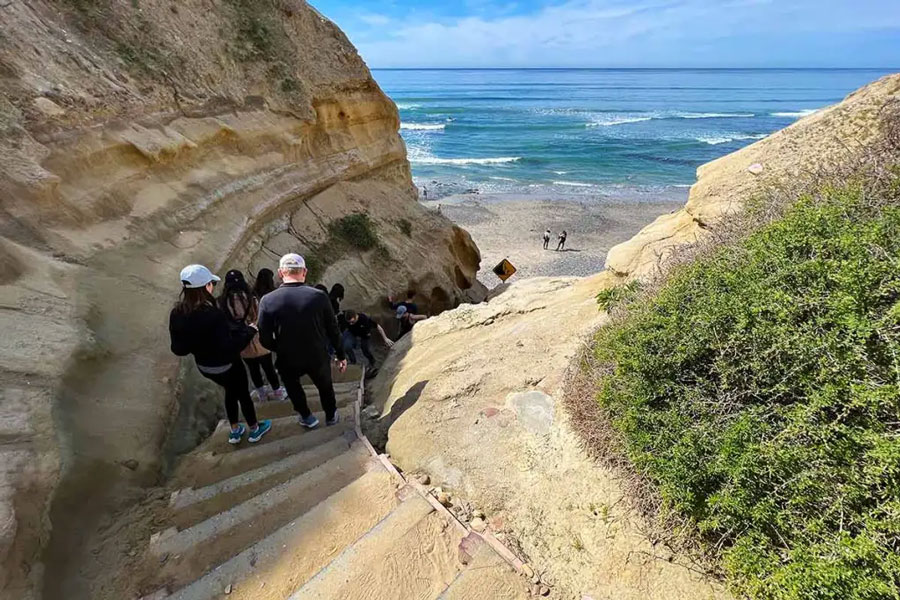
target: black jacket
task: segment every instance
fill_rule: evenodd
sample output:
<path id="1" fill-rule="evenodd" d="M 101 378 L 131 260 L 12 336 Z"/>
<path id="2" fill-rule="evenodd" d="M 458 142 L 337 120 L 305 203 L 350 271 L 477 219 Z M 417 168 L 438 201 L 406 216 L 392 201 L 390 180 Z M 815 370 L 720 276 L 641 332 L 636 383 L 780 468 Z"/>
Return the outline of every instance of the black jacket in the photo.
<path id="1" fill-rule="evenodd" d="M 340 360 L 346 358 L 329 296 L 320 290 L 300 283 L 286 283 L 276 290 L 264 296 L 260 303 L 258 325 L 262 346 L 277 353 L 277 362 L 295 366 L 316 366 L 329 361 L 326 341 L 330 343 Z"/>
<path id="2" fill-rule="evenodd" d="M 216 306 L 204 305 L 187 314 L 182 314 L 173 309 L 170 315 L 169 326 L 172 352 L 181 357 L 192 353 L 197 364 L 209 367 L 223 366 L 240 360 L 240 353 L 254 338 L 256 330 L 244 324 L 235 322 Z"/>

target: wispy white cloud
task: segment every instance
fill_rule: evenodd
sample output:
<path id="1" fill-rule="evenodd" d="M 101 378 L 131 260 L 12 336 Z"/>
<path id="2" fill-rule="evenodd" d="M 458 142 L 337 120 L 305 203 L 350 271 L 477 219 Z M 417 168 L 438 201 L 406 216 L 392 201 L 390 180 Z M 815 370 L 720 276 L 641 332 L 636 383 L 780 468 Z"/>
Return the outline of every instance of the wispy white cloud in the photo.
<path id="1" fill-rule="evenodd" d="M 766 62 L 804 64 L 831 51 L 838 57 L 841 44 L 862 44 L 869 32 L 896 42 L 894 64 L 900 64 L 900 3 L 896 0 L 868 0 L 861 4 L 853 0 L 829 0 L 827 9 L 818 0 L 571 0 L 534 6 L 524 2 L 466 0 L 466 16 L 446 17 L 412 10 L 389 17 L 380 13 L 363 12 L 354 22 L 343 23 L 369 63 L 374 66 L 616 66 L 745 64 L 764 67 Z M 892 66 L 881 61 L 891 57 L 891 49 L 871 44 L 880 54 L 872 59 L 880 66 Z M 846 47 L 844 52 L 852 54 L 856 47 Z"/>

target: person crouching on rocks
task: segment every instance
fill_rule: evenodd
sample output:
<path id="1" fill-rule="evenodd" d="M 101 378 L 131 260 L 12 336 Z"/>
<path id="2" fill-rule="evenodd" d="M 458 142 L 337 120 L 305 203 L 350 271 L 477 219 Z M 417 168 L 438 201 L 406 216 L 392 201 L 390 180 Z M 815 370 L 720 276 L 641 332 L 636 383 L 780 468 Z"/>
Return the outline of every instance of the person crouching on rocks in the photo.
<path id="1" fill-rule="evenodd" d="M 172 352 L 179 356 L 193 355 L 198 369 L 202 375 L 224 388 L 226 413 L 231 427 L 228 441 L 231 445 L 240 443 L 247 428 L 239 422 L 238 405 L 249 427 L 248 442 L 257 443 L 272 427 L 271 420 L 258 421 L 248 388 L 247 374 L 241 361 L 240 354 L 258 333 L 254 327 L 243 323 L 234 324 L 224 312 L 218 308 L 212 293 L 219 278 L 202 265 L 189 265 L 181 271 L 182 292 L 178 302 L 171 312 L 169 326 Z"/>
<path id="2" fill-rule="evenodd" d="M 399 334 L 398 339 L 401 338 L 412 330 L 415 323 L 429 318 L 425 315 L 417 314 L 412 312 L 404 305 L 399 305 L 396 309 L 396 318 L 399 323 Z"/>
<path id="3" fill-rule="evenodd" d="M 376 322 L 367 315 L 353 310 L 345 310 L 344 314 L 348 328 L 343 334 L 342 339 L 343 347 L 351 363 L 355 365 L 357 361 L 354 349 L 360 348 L 369 365 L 367 376 L 373 377 L 378 373 L 376 363 L 370 347 L 370 335 L 373 330 L 377 330 L 385 346 L 389 348 L 393 347 L 393 342 L 389 339 L 381 325 Z"/>
<path id="4" fill-rule="evenodd" d="M 269 399 L 282 401 L 286 396 L 285 390 L 281 385 L 274 366 L 271 352 L 261 345 L 258 333 L 240 354 L 249 371 L 251 380 L 255 389 L 251 393 L 251 399 L 262 401 Z M 237 323 L 255 326 L 258 316 L 258 301 L 250 289 L 241 271 L 233 269 L 226 274 L 223 294 L 219 297 L 220 307 Z M 262 372 L 264 372 L 270 385 L 264 385 Z"/>

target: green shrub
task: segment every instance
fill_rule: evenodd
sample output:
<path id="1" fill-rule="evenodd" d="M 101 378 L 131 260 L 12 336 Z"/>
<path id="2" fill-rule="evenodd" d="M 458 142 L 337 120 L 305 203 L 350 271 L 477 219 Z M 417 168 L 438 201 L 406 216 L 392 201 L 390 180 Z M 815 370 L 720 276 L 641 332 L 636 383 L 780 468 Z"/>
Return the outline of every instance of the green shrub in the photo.
<path id="1" fill-rule="evenodd" d="M 871 203 L 860 189 L 829 190 L 821 198 L 801 200 L 779 220 L 740 242 L 678 270 L 656 296 L 633 304 L 627 317 L 597 334 L 595 354 L 611 373 L 602 379 L 597 398 L 634 468 L 657 485 L 664 511 L 688 518 L 708 550 L 719 557 L 736 593 L 766 600 L 867 600 L 900 598 L 900 209 L 885 202 Z"/>
<path id="2" fill-rule="evenodd" d="M 620 306 L 629 304 L 635 300 L 641 289 L 640 281 L 634 280 L 625 284 L 614 287 L 601 290 L 596 297 L 597 302 L 601 309 L 608 311 Z"/>
<path id="3" fill-rule="evenodd" d="M 329 232 L 334 238 L 359 250 L 368 250 L 376 248 L 380 245 L 374 222 L 365 213 L 355 213 L 343 217 L 334 221 L 329 224 Z"/>

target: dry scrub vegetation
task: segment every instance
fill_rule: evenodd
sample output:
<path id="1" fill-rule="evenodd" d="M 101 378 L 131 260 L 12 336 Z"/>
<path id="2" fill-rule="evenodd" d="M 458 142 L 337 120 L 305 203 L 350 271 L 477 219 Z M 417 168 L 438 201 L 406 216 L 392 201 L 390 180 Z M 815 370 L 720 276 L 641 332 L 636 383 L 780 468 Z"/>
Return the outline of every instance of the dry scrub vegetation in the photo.
<path id="1" fill-rule="evenodd" d="M 841 170 L 807 174 L 788 185 L 771 185 L 766 196 L 749 200 L 745 214 L 713 230 L 700 244 L 679 250 L 665 266 L 665 275 L 640 290 L 633 286 L 602 294 L 597 300 L 611 312 L 612 322 L 598 331 L 574 372 L 566 403 L 592 455 L 626 474 L 637 506 L 656 524 L 655 537 L 691 550 L 706 570 L 723 575 L 739 596 L 777 600 L 821 599 L 862 600 L 900 598 L 900 168 L 900 108 L 890 105 L 883 116 L 884 141 L 855 155 Z"/>

